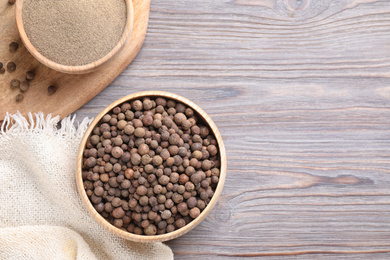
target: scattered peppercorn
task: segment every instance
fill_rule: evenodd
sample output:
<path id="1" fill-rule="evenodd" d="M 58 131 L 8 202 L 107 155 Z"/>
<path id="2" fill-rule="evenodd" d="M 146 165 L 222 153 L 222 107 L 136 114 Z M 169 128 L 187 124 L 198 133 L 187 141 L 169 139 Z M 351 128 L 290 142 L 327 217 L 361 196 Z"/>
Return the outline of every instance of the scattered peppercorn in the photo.
<path id="1" fill-rule="evenodd" d="M 13 90 L 19 88 L 20 84 L 20 81 L 16 79 L 12 79 L 14 80 L 11 80 L 10 85 L 12 90 L 13 88 Z"/>
<path id="2" fill-rule="evenodd" d="M 16 64 L 13 62 L 8 62 L 7 65 L 7 70 L 10 72 L 12 72 L 16 70 Z"/>
<path id="3" fill-rule="evenodd" d="M 22 81 L 20 84 L 20 90 L 23 92 L 29 91 L 28 90 L 30 86 L 29 82 L 27 81 Z"/>
<path id="4" fill-rule="evenodd" d="M 31 71 L 28 71 L 26 74 L 26 80 L 28 81 L 32 81 L 35 77 L 35 73 Z"/>
<path id="5" fill-rule="evenodd" d="M 199 216 L 213 196 L 219 181 L 219 157 L 216 139 L 208 127 L 202 124 L 194 110 L 181 103 L 161 97 L 153 99 L 147 98 L 139 99 L 124 103 L 114 108 L 103 117 L 91 134 L 84 152 L 83 180 L 86 192 L 95 209 L 114 226 L 139 235 L 152 235 L 168 233 L 183 227 Z"/>
<path id="6" fill-rule="evenodd" d="M 9 4 L 13 5 L 16 1 L 17 0 L 8 0 Z"/>
<path id="7" fill-rule="evenodd" d="M 50 95 L 54 95 L 52 94 L 56 93 L 57 89 L 56 87 L 52 85 L 53 86 L 49 86 L 48 89 L 48 94 Z"/>
<path id="8" fill-rule="evenodd" d="M 0 68 L 0 74 L 4 74 L 5 72 L 5 68 L 1 67 L 3 68 Z"/>
<path id="9" fill-rule="evenodd" d="M 14 52 L 17 51 L 18 47 L 19 47 L 18 43 L 14 42 L 11 42 L 9 45 L 9 50 L 10 52 Z M 13 0 L 14 2 L 16 1 L 14 0 Z"/>
<path id="10" fill-rule="evenodd" d="M 24 98 L 25 97 L 21 94 L 18 94 L 16 97 L 16 102 L 22 102 Z"/>
<path id="11" fill-rule="evenodd" d="M 3 64 L 4 63 L 0 62 L 0 69 L 3 68 Z"/>

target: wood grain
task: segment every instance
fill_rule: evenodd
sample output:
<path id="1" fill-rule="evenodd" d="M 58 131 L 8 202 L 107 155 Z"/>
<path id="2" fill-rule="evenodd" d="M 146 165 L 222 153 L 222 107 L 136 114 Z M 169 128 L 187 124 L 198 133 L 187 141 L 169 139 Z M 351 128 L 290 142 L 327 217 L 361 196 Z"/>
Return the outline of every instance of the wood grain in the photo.
<path id="1" fill-rule="evenodd" d="M 227 150 L 228 174 L 219 203 L 204 222 L 188 234 L 168 243 L 178 259 L 390 259 L 390 253 L 390 1 L 346 0 L 287 1 L 281 0 L 153 0 L 151 7 L 149 28 L 144 46 L 136 59 L 112 84 L 77 112 L 78 118 L 97 115 L 104 107 L 122 96 L 144 90 L 164 90 L 179 94 L 195 102 L 209 114 L 220 130 Z"/>
<path id="2" fill-rule="evenodd" d="M 114 58 L 108 63 L 99 68 L 97 71 L 82 75 L 73 75 L 60 73 L 42 65 L 31 55 L 23 45 L 19 38 L 15 20 L 15 10 L 14 5 L 9 5 L 7 0 L 0 0 L 0 21 L 2 30 L 0 32 L 0 61 L 6 64 L 11 61 L 15 62 L 17 67 L 16 71 L 0 74 L 0 119 L 4 118 L 6 112 L 13 113 L 19 111 L 24 115 L 30 112 L 37 112 L 42 111 L 46 113 L 52 113 L 63 117 L 68 115 L 78 109 L 96 95 L 118 76 L 130 63 L 138 53 L 143 43 L 147 28 L 150 8 L 150 0 L 142 0 L 144 1 L 133 0 L 134 16 L 134 24 L 132 33 L 130 38 L 119 55 Z M 29 91 L 25 93 L 23 102 L 17 103 L 15 98 L 19 91 L 10 89 L 10 80 L 15 79 L 24 80 L 26 72 L 30 70 L 34 71 L 36 75 L 35 79 L 31 83 Z M 8 49 L 8 45 L 13 41 L 18 42 L 20 46 L 16 53 L 11 53 Z M 53 96 L 48 95 L 47 88 L 51 85 L 57 86 L 57 91 Z"/>

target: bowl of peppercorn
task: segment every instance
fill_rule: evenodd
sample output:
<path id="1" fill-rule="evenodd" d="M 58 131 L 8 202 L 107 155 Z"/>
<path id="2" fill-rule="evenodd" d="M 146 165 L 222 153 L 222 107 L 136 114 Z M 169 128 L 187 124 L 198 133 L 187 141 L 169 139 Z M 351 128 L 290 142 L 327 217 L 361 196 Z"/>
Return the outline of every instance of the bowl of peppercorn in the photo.
<path id="1" fill-rule="evenodd" d="M 69 74 L 82 74 L 91 72 L 106 64 L 119 54 L 130 37 L 132 31 L 134 14 L 132 0 L 64 0 L 60 1 L 46 0 L 17 0 L 15 10 L 17 27 L 20 37 L 28 51 L 42 64 L 56 71 Z"/>
<path id="2" fill-rule="evenodd" d="M 211 119 L 199 106 L 187 99 L 172 93 L 157 91 L 149 91 L 133 94 L 119 99 L 101 111 L 88 128 L 81 142 L 77 163 L 76 181 L 79 193 L 85 206 L 93 218 L 106 229 L 120 237 L 137 242 L 161 242 L 171 240 L 183 235 L 201 223 L 214 207 L 222 191 L 226 176 L 226 154 L 222 138 L 217 127 Z"/>

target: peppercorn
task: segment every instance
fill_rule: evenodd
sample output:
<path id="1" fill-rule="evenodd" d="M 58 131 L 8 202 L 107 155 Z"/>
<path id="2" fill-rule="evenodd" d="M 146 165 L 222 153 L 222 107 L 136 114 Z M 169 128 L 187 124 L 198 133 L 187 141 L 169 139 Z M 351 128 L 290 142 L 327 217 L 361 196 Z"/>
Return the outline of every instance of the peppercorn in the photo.
<path id="1" fill-rule="evenodd" d="M 139 201 L 140 205 L 145 206 L 149 203 L 149 200 L 147 196 L 144 196 L 140 197 Z"/>
<path id="2" fill-rule="evenodd" d="M 5 68 L 1 67 L 0 70 L 0 74 L 4 74 L 5 72 Z"/>
<path id="3" fill-rule="evenodd" d="M 14 42 L 11 42 L 9 45 L 9 51 L 11 52 L 15 52 L 18 48 L 19 47 L 18 43 Z M 12 1 L 14 4 L 15 0 L 9 0 L 10 3 Z"/>
<path id="4" fill-rule="evenodd" d="M 147 188 L 144 186 L 138 186 L 137 191 L 136 190 L 137 194 L 140 194 L 138 195 L 143 196 L 147 194 Z"/>
<path id="5" fill-rule="evenodd" d="M 13 79 L 10 83 L 10 85 L 13 90 L 19 88 L 20 84 L 20 81 L 16 79 Z"/>
<path id="6" fill-rule="evenodd" d="M 174 225 L 171 224 L 166 227 L 166 232 L 169 233 L 173 232 L 175 229 Z"/>
<path id="7" fill-rule="evenodd" d="M 123 154 L 123 150 L 119 147 L 114 147 L 111 152 L 112 156 L 116 158 L 120 158 Z"/>
<path id="8" fill-rule="evenodd" d="M 187 117 L 182 113 L 176 113 L 174 116 L 174 120 L 177 125 L 182 125 L 184 121 L 188 120 L 187 119 Z"/>
<path id="9" fill-rule="evenodd" d="M 35 76 L 35 73 L 31 71 L 28 71 L 26 74 L 26 79 L 27 81 L 31 81 L 34 80 Z"/>
<path id="10" fill-rule="evenodd" d="M 16 97 L 16 102 L 22 102 L 24 100 L 24 96 L 22 94 L 18 94 Z"/>
<path id="11" fill-rule="evenodd" d="M 104 209 L 104 203 L 101 202 L 97 204 L 93 207 L 95 208 L 97 212 L 102 212 Z"/>
<path id="12" fill-rule="evenodd" d="M 174 201 L 173 203 L 172 199 L 168 198 L 168 194 L 167 196 L 168 192 L 165 197 L 167 198 L 167 199 L 164 204 L 165 207 L 169 209 L 173 207 L 174 205 Z"/>
<path id="13" fill-rule="evenodd" d="M 12 72 L 16 70 L 16 64 L 13 62 L 8 62 L 7 65 L 7 70 L 10 72 Z"/>
<path id="14" fill-rule="evenodd" d="M 8 0 L 8 2 L 11 6 L 12 5 L 17 1 L 15 0 Z"/>
<path id="15" fill-rule="evenodd" d="M 175 225 L 178 229 L 184 227 L 186 224 L 185 220 L 183 218 L 179 218 L 179 219 L 175 221 Z"/>
<path id="16" fill-rule="evenodd" d="M 143 105 L 141 101 L 140 100 L 136 100 L 132 103 L 132 107 L 135 111 L 139 111 L 143 109 Z"/>
<path id="17" fill-rule="evenodd" d="M 161 214 L 162 219 L 169 219 L 170 218 L 172 214 L 170 210 L 164 210 Z"/>
<path id="18" fill-rule="evenodd" d="M 197 218 L 200 214 L 200 209 L 196 207 L 195 207 L 191 209 L 190 208 L 189 214 L 193 219 Z"/>
<path id="19" fill-rule="evenodd" d="M 180 213 L 187 211 L 188 207 L 188 205 L 184 202 L 182 202 L 178 204 L 177 209 Z"/>
<path id="20" fill-rule="evenodd" d="M 118 218 L 123 218 L 125 215 L 125 211 L 121 208 L 123 207 L 119 207 L 115 208 L 112 212 L 112 216 L 115 218 L 120 219 Z"/>
<path id="21" fill-rule="evenodd" d="M 141 138 L 145 136 L 145 129 L 141 127 L 137 127 L 134 132 L 134 135 L 137 137 Z"/>
<path id="22" fill-rule="evenodd" d="M 98 196 L 102 196 L 104 191 L 103 187 L 98 186 L 98 188 L 97 186 L 94 190 L 95 195 Z"/>
<path id="23" fill-rule="evenodd" d="M 57 89 L 58 88 L 52 85 L 50 86 L 49 86 L 47 90 L 48 90 L 48 94 L 50 95 L 54 95 L 52 94 L 56 93 Z"/>
<path id="24" fill-rule="evenodd" d="M 4 63 L 0 62 L 0 69 L 3 68 L 3 64 Z"/>
<path id="25" fill-rule="evenodd" d="M 155 225 L 151 224 L 145 228 L 144 231 L 145 235 L 155 235 L 157 233 L 157 229 Z"/>
<path id="26" fill-rule="evenodd" d="M 121 130 L 122 130 L 126 127 L 127 123 L 125 120 L 120 120 L 117 124 L 117 128 Z"/>

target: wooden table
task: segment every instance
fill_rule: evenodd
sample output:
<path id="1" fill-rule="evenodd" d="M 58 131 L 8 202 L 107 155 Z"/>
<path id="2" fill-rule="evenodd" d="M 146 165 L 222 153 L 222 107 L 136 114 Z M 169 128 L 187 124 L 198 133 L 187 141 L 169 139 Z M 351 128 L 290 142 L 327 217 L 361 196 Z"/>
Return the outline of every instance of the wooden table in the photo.
<path id="1" fill-rule="evenodd" d="M 176 259 L 235 259 L 266 256 L 275 259 L 390 259 L 390 1 L 381 0 L 152 0 L 149 27 L 144 46 L 136 59 L 110 86 L 77 112 L 79 118 L 96 115 L 104 107 L 122 96 L 144 90 L 165 90 L 187 97 L 202 107 L 212 118 L 219 128 L 224 139 L 228 157 L 228 177 L 219 203 L 205 222 L 183 237 L 167 243 L 173 249 Z"/>

